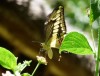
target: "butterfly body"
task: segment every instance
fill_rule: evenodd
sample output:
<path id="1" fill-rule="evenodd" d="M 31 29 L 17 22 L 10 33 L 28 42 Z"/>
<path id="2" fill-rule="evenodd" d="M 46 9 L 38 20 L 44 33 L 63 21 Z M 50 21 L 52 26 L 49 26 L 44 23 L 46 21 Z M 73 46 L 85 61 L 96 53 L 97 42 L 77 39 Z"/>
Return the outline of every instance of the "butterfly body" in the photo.
<path id="1" fill-rule="evenodd" d="M 42 45 L 43 49 L 48 51 L 48 56 L 51 60 L 53 56 L 53 54 L 51 47 L 52 48 L 58 48 L 58 50 L 60 46 L 65 34 L 66 34 L 66 27 L 64 17 L 64 10 L 63 6 L 58 6 L 60 7 L 55 8 L 53 12 L 49 15 L 47 21 L 45 23 L 45 29 L 44 30 L 46 38 L 44 43 L 42 43 Z"/>

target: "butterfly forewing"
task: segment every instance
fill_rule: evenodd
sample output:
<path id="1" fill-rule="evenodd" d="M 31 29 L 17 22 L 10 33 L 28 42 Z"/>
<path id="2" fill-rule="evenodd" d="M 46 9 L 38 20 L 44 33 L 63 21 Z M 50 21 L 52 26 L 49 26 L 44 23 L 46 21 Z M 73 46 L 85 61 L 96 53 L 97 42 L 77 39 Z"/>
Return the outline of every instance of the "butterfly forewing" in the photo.
<path id="1" fill-rule="evenodd" d="M 45 29 L 44 30 L 46 38 L 43 48 L 48 51 L 53 51 L 51 50 L 52 46 L 54 48 L 59 48 L 63 39 L 65 34 L 66 34 L 66 27 L 64 17 L 64 10 L 63 6 L 58 6 L 60 7 L 55 8 L 53 12 L 49 15 L 47 20 L 45 24 Z M 50 55 L 50 52 L 49 53 Z M 51 53 L 52 55 L 52 52 Z"/>
<path id="2" fill-rule="evenodd" d="M 66 25 L 65 25 L 65 20 L 64 20 L 64 9 L 63 6 L 59 6 L 59 7 L 54 9 L 54 11 L 48 17 L 47 21 L 46 21 L 46 25 L 45 25 L 45 32 L 46 32 L 46 42 L 48 42 L 49 41 L 50 47 L 59 48 L 61 44 L 61 42 L 62 42 L 63 38 L 66 33 Z M 50 40 L 50 41 L 49 40 Z"/>

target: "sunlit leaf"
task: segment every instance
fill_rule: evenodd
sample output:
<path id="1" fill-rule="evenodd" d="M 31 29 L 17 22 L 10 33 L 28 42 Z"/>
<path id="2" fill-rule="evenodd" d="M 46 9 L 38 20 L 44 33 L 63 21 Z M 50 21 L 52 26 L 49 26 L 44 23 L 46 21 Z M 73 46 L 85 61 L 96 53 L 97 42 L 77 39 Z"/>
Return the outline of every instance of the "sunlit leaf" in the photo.
<path id="1" fill-rule="evenodd" d="M 76 54 L 84 55 L 93 54 L 93 52 L 87 40 L 84 35 L 81 34 L 77 32 L 70 32 L 70 33 L 66 35 L 64 39 L 60 48 L 59 53 L 67 51 L 68 52 Z"/>
<path id="2" fill-rule="evenodd" d="M 8 50 L 2 47 L 0 47 L 0 66 L 1 64 L 4 68 L 14 70 L 17 65 L 17 58 Z"/>

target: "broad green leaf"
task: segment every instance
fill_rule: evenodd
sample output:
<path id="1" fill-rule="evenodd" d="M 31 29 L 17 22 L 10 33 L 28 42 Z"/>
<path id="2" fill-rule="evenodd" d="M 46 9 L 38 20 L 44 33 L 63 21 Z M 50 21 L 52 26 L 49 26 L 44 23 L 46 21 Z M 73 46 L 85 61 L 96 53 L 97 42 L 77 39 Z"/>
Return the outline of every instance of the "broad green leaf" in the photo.
<path id="1" fill-rule="evenodd" d="M 17 65 L 17 58 L 8 50 L 2 47 L 0 47 L 0 65 L 1 65 L 5 68 L 7 69 L 14 70 Z"/>
<path id="2" fill-rule="evenodd" d="M 70 32 L 70 33 L 66 35 L 63 41 L 59 50 L 59 53 L 67 51 L 68 52 L 76 54 L 84 55 L 93 54 L 93 52 L 87 40 L 84 35 L 81 34 L 77 32 Z"/>

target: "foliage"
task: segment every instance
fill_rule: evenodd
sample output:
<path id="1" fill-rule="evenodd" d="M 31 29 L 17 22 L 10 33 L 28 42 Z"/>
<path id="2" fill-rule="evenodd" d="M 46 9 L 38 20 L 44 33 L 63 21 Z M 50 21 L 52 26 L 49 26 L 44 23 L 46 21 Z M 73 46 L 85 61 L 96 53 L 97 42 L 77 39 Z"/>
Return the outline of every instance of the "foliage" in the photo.
<path id="1" fill-rule="evenodd" d="M 22 63 L 18 63 L 17 65 L 17 58 L 8 50 L 2 47 L 0 47 L 0 65 L 1 65 L 5 68 L 13 71 L 14 74 L 13 75 L 10 71 L 6 71 L 6 73 L 2 73 L 2 76 L 33 76 L 36 70 L 39 66 L 40 64 L 44 64 L 47 65 L 46 59 L 43 57 L 37 56 L 37 59 L 38 63 L 32 74 L 32 75 L 28 73 L 23 73 L 21 74 L 22 71 L 28 66 L 30 66 L 30 63 L 33 61 L 29 60 L 31 61 L 26 61 L 26 60 Z"/>
<path id="2" fill-rule="evenodd" d="M 0 47 L 0 63 L 3 67 L 8 69 L 13 70 L 16 68 L 17 64 L 17 58 L 8 50 L 2 47 Z"/>
<path id="3" fill-rule="evenodd" d="M 66 35 L 64 39 L 60 48 L 60 53 L 64 51 L 70 52 L 76 54 L 84 55 L 93 54 L 93 52 L 87 40 L 84 35 L 81 34 L 77 32 L 70 32 L 70 33 Z"/>
<path id="4" fill-rule="evenodd" d="M 2 47 L 0 47 L 0 65 L 1 65 L 5 68 L 13 71 L 15 74 L 17 76 L 19 75 L 20 76 L 20 74 L 25 67 L 28 66 L 30 66 L 28 65 L 32 62 L 30 61 L 24 61 L 24 63 L 23 64 L 19 63 L 17 66 L 17 58 L 8 50 Z M 5 75 L 9 76 L 7 75 L 14 75 L 12 74 L 8 71 L 7 70 L 6 74 L 2 74 Z"/>

